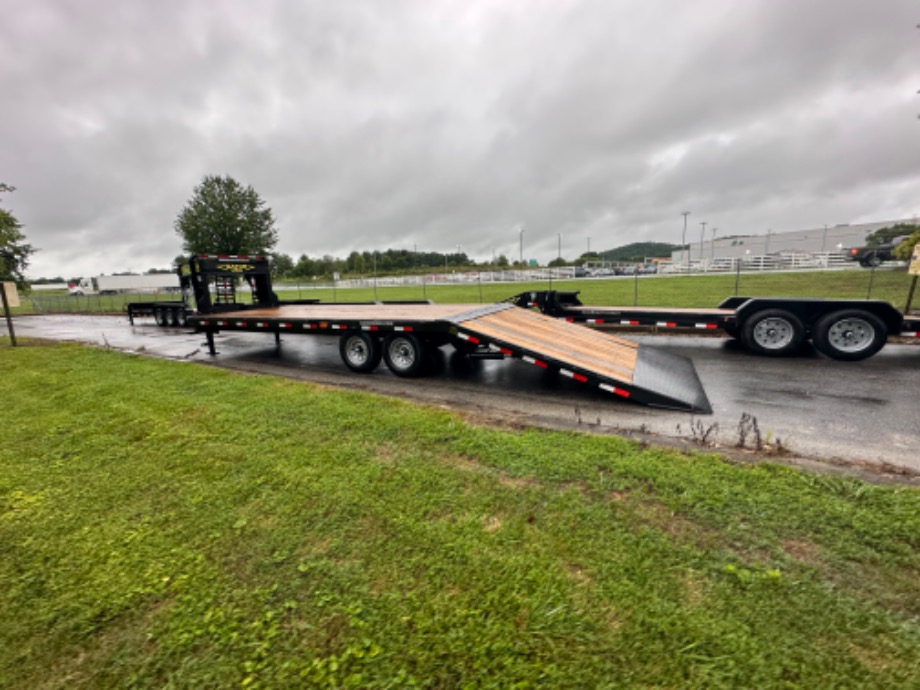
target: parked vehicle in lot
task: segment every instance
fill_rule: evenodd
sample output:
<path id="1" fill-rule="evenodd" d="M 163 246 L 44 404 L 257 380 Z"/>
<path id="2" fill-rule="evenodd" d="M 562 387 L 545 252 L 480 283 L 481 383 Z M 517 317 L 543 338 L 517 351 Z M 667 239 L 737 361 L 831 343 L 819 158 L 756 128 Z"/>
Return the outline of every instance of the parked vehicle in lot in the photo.
<path id="1" fill-rule="evenodd" d="M 722 331 L 739 340 L 747 349 L 762 355 L 779 356 L 792 354 L 807 340 L 811 340 L 817 350 L 834 359 L 855 361 L 870 357 L 882 349 L 890 336 L 920 337 L 920 315 L 905 315 L 888 302 L 873 300 L 794 298 L 730 297 L 714 308 L 593 307 L 583 305 L 578 298 L 578 291 L 532 291 L 517 295 L 511 301 L 518 306 L 536 308 L 544 314 L 572 322 L 596 326 L 653 326 L 661 328 L 687 328 Z"/>
<path id="2" fill-rule="evenodd" d="M 882 262 L 894 260 L 893 251 L 901 242 L 905 238 L 896 238 L 888 243 L 871 246 L 854 247 L 847 249 L 845 255 L 847 260 L 852 261 L 858 261 L 861 266 L 866 267 L 878 267 Z"/>
<path id="3" fill-rule="evenodd" d="M 68 285 L 69 294 L 74 296 L 103 295 L 110 295 L 129 292 L 180 291 L 180 281 L 175 273 L 156 273 L 154 274 L 132 275 L 102 275 L 89 278 L 82 278 L 78 281 Z"/>

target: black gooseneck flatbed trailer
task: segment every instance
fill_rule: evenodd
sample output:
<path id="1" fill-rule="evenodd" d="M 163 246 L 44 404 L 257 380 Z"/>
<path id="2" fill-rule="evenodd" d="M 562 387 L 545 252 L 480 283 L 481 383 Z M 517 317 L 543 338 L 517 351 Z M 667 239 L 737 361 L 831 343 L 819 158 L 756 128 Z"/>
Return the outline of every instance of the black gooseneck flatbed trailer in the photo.
<path id="1" fill-rule="evenodd" d="M 184 284 L 194 295 L 197 311 L 187 317 L 187 323 L 206 336 L 210 354 L 216 354 L 214 335 L 222 331 L 272 333 L 280 345 L 281 334 L 337 336 L 342 360 L 352 372 L 371 373 L 383 360 L 395 376 L 410 377 L 422 375 L 429 352 L 448 343 L 472 358 L 517 359 L 626 400 L 650 406 L 708 414 L 712 409 L 690 359 L 604 333 L 584 328 L 507 303 L 438 305 L 426 302 L 323 303 L 315 300 L 281 301 L 273 291 L 268 261 L 262 257 L 202 255 L 193 257 L 183 269 Z"/>
<path id="2" fill-rule="evenodd" d="M 601 327 L 650 326 L 660 328 L 720 330 L 737 339 L 748 349 L 761 355 L 780 356 L 792 354 L 809 338 L 820 352 L 834 359 L 855 361 L 871 357 L 883 347 L 890 336 L 920 337 L 920 315 L 905 315 L 888 302 L 873 300 L 790 298 L 730 297 L 714 308 L 599 307 L 583 305 L 578 298 L 579 291 L 533 291 L 516 295 L 508 301 L 519 307 L 534 308 L 543 314 L 569 322 Z"/>

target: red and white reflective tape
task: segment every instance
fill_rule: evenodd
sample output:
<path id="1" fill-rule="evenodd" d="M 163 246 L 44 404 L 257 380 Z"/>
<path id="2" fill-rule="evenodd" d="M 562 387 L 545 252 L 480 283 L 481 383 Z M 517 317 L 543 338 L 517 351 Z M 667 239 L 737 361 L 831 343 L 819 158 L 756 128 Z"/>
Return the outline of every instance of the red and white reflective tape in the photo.
<path id="1" fill-rule="evenodd" d="M 565 321 L 570 323 L 574 323 L 575 321 L 576 320 L 572 317 L 565 317 Z"/>
<path id="2" fill-rule="evenodd" d="M 248 324 L 247 323 L 242 321 L 238 321 L 234 324 L 238 327 L 244 327 Z"/>
<path id="3" fill-rule="evenodd" d="M 715 329 L 717 328 L 717 324 L 707 323 L 696 323 L 694 328 L 703 329 Z"/>
<path id="4" fill-rule="evenodd" d="M 331 324 L 330 327 L 333 330 L 347 330 L 347 325 L 339 324 Z"/>
<path id="5" fill-rule="evenodd" d="M 261 328 L 266 328 L 270 325 L 266 322 L 256 322 L 256 327 Z"/>
<path id="6" fill-rule="evenodd" d="M 218 326 L 227 326 L 229 322 L 225 321 L 217 321 L 214 323 Z"/>
<path id="7" fill-rule="evenodd" d="M 479 344 L 481 341 L 477 338 L 473 336 L 468 335 L 464 333 L 458 333 L 458 337 L 471 343 L 475 344 Z"/>
<path id="8" fill-rule="evenodd" d="M 395 326 L 393 331 L 404 332 L 411 332 L 414 328 L 410 326 Z"/>
<path id="9" fill-rule="evenodd" d="M 920 337 L 920 332 L 902 332 L 901 335 L 907 337 Z"/>
<path id="10" fill-rule="evenodd" d="M 280 323 L 279 324 L 279 328 L 285 329 L 289 329 L 292 328 L 292 324 L 284 322 Z"/>
<path id="11" fill-rule="evenodd" d="M 581 382 L 587 382 L 587 377 L 581 374 L 564 369 L 560 369 L 560 374 L 578 381 Z"/>
<path id="12" fill-rule="evenodd" d="M 501 347 L 500 346 L 499 351 L 504 355 L 509 356 L 513 356 L 513 351 L 507 348 Z"/>
<path id="13" fill-rule="evenodd" d="M 602 324 L 604 323 L 604 319 L 588 319 L 587 318 L 586 323 L 591 324 Z"/>
<path id="14" fill-rule="evenodd" d="M 303 328 L 308 330 L 317 329 L 318 325 L 314 323 L 306 323 L 301 325 Z"/>
<path id="15" fill-rule="evenodd" d="M 607 384 L 602 383 L 598 385 L 600 389 L 610 392 L 625 398 L 630 398 L 630 392 Z"/>
<path id="16" fill-rule="evenodd" d="M 362 330 L 369 331 L 375 331 L 379 330 L 379 326 L 375 325 L 364 325 L 363 327 L 362 325 Z"/>
<path id="17" fill-rule="evenodd" d="M 636 326 L 640 325 L 640 322 L 636 320 L 621 320 L 620 323 L 622 325 Z"/>
<path id="18" fill-rule="evenodd" d="M 535 365 L 542 368 L 549 368 L 547 363 L 529 356 L 524 355 L 526 356 L 522 356 L 522 359 L 527 362 Z"/>
<path id="19" fill-rule="evenodd" d="M 672 328 L 677 327 L 677 324 L 674 322 L 656 322 L 656 326 Z"/>

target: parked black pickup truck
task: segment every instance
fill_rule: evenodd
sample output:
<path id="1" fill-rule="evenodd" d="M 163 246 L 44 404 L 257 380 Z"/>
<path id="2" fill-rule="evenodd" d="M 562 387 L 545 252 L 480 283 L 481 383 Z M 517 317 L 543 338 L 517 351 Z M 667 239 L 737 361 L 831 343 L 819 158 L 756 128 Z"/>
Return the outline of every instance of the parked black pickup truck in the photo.
<path id="1" fill-rule="evenodd" d="M 892 252 L 900 243 L 902 238 L 898 238 L 895 242 L 872 246 L 852 247 L 847 250 L 846 258 L 851 261 L 858 261 L 862 267 L 877 267 L 884 261 L 889 261 L 894 259 Z"/>

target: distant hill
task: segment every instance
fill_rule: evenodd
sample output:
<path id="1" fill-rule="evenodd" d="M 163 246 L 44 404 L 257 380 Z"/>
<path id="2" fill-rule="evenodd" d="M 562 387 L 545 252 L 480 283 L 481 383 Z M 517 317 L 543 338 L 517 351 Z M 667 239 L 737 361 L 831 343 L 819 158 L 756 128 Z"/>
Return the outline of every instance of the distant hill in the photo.
<path id="1" fill-rule="evenodd" d="M 602 260 L 617 262 L 638 262 L 648 258 L 670 258 L 673 250 L 680 249 L 680 245 L 656 242 L 639 242 L 629 244 L 599 253 Z"/>

